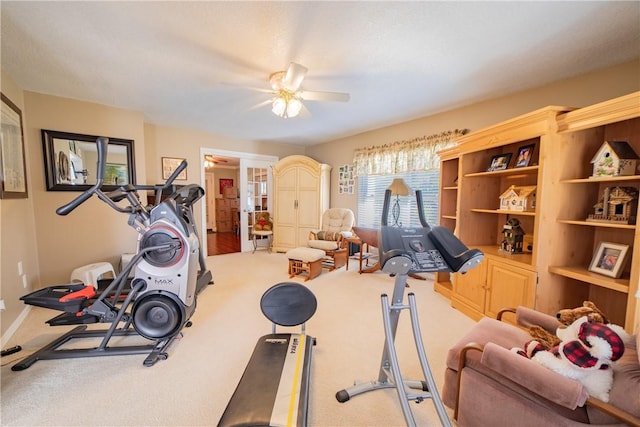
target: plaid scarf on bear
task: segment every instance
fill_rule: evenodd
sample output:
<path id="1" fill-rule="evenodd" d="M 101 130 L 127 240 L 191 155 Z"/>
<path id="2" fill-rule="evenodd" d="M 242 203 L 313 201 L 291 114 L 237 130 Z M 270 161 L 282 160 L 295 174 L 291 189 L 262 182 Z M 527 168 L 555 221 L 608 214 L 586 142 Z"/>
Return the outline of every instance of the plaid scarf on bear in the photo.
<path id="1" fill-rule="evenodd" d="M 597 366 L 600 361 L 600 359 L 592 355 L 590 350 L 592 346 L 586 338 L 594 336 L 604 340 L 610 345 L 612 354 L 609 360 L 614 361 L 618 360 L 624 352 L 624 344 L 619 335 L 605 325 L 598 323 L 585 322 L 580 327 L 577 340 L 561 344 L 561 350 L 566 359 L 578 367 L 587 368 L 591 368 Z M 558 347 L 551 350 L 558 356 L 560 350 Z M 598 369 L 608 369 L 608 364 L 602 364 Z"/>

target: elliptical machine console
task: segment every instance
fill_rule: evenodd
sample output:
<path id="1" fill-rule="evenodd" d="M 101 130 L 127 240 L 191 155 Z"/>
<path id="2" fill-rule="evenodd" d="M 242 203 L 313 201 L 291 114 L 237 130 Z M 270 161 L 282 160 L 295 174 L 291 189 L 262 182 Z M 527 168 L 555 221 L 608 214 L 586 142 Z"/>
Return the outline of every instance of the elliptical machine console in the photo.
<path id="1" fill-rule="evenodd" d="M 391 264 L 387 265 L 388 261 L 399 256 L 407 258 L 412 262 L 408 273 L 433 272 L 459 272 L 463 274 L 480 263 L 484 256 L 482 252 L 476 249 L 469 249 L 452 233 L 448 229 L 438 226 L 431 228 L 425 219 L 421 190 L 416 190 L 416 199 L 421 227 L 399 227 L 387 225 L 391 194 L 391 190 L 386 190 L 379 234 L 380 254 L 380 261 L 383 271 L 390 272 Z"/>

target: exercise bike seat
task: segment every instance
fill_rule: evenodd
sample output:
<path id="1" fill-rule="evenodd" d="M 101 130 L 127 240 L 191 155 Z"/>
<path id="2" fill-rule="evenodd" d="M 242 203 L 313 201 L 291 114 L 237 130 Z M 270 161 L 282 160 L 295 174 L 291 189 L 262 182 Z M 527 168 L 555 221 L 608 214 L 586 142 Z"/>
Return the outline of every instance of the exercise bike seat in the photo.
<path id="1" fill-rule="evenodd" d="M 261 300 L 261 308 L 266 317 L 273 322 L 273 333 L 264 336 L 259 339 L 243 374 L 218 424 L 219 427 L 242 426 L 306 426 L 307 420 L 311 359 L 312 350 L 315 340 L 304 333 L 304 326 L 301 334 L 275 333 L 275 325 L 286 326 L 302 325 L 315 313 L 317 305 L 316 298 L 310 290 L 301 284 L 290 282 L 285 282 L 275 285 L 266 291 Z"/>

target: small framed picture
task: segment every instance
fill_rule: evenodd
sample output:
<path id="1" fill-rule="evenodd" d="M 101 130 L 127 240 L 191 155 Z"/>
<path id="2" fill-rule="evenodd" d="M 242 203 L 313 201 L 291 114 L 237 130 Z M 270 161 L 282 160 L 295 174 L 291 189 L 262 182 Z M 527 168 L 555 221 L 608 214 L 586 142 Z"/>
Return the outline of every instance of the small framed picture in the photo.
<path id="1" fill-rule="evenodd" d="M 503 154 L 499 154 L 492 157 L 489 167 L 486 171 L 495 171 L 507 169 L 511 158 L 513 153 L 505 153 Z"/>
<path id="2" fill-rule="evenodd" d="M 182 162 L 182 161 L 186 159 L 180 158 L 176 158 L 162 157 L 162 179 L 166 180 L 169 178 Z M 185 168 L 178 176 L 176 179 L 179 180 L 187 180 L 187 171 Z"/>
<path id="3" fill-rule="evenodd" d="M 530 144 L 532 145 L 527 145 L 519 148 L 517 156 L 515 161 L 514 168 L 524 167 L 528 166 L 531 160 L 535 146 L 535 144 Z"/>
<path id="4" fill-rule="evenodd" d="M 617 278 L 621 276 L 629 246 L 622 244 L 607 242 L 600 242 L 596 250 L 588 270 L 590 271 L 605 275 L 610 277 Z"/>

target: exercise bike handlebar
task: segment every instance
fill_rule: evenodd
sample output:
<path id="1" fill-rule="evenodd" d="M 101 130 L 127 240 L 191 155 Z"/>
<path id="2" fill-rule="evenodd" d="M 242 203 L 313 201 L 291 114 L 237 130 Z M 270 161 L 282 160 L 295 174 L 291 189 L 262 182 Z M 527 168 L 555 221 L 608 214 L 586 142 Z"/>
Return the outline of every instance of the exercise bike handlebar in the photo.
<path id="1" fill-rule="evenodd" d="M 108 147 L 108 138 L 104 137 L 98 137 L 96 142 L 98 159 L 97 164 L 97 177 L 96 184 L 90 188 L 68 203 L 60 207 L 56 211 L 57 214 L 63 216 L 67 215 L 93 195 L 99 191 L 103 184 L 106 161 L 105 163 Z"/>

